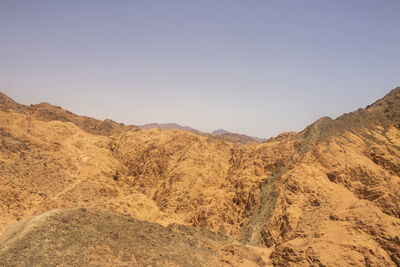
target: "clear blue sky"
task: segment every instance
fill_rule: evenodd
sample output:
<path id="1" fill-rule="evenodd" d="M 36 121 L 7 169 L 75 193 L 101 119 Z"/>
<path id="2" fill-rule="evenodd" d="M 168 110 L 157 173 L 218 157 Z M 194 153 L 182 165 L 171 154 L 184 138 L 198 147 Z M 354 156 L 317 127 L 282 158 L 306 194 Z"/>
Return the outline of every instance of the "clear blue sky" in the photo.
<path id="1" fill-rule="evenodd" d="M 174 122 L 206 131 L 222 128 L 232 131 L 260 137 L 273 136 L 283 131 L 299 131 L 323 115 L 334 117 L 370 104 L 400 84 L 400 0 L 372 1 L 361 0 L 269 1 L 200 0 L 164 1 L 102 1 L 98 0 L 60 1 L 24 1 L 0 0 L 0 90 L 19 102 L 26 104 L 48 102 L 80 114 L 102 119 L 109 118 L 127 124 L 141 124 L 153 122 Z"/>

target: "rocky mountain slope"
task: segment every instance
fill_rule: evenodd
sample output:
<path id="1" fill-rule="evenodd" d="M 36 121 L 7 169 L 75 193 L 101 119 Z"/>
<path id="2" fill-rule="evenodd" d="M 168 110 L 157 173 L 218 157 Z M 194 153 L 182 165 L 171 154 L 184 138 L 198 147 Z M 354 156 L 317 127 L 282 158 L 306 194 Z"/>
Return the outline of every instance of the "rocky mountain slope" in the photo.
<path id="1" fill-rule="evenodd" d="M 30 266 L 159 266 L 232 266 L 258 266 L 268 260 L 267 254 L 262 250 L 249 246 L 244 246 L 235 242 L 223 235 L 206 230 L 174 224 L 164 227 L 158 224 L 138 220 L 126 215 L 101 211 L 95 211 L 82 209 L 53 210 L 33 218 L 26 222 L 14 225 L 0 238 L 2 245 L 0 252 L 0 266 L 16 266 L 26 263 Z M 32 247 L 26 244 L 35 244 L 38 240 L 46 241 Z"/>
<path id="2" fill-rule="evenodd" d="M 206 136 L 215 136 L 220 138 L 231 142 L 237 144 L 254 144 L 261 143 L 265 141 L 265 139 L 254 137 L 249 136 L 242 134 L 232 133 L 222 129 L 219 129 L 210 133 L 200 131 L 192 128 L 188 126 L 182 126 L 178 124 L 174 123 L 150 123 L 143 125 L 137 126 L 138 128 L 146 130 L 152 129 L 173 130 L 177 130 L 188 131 L 199 135 Z"/>
<path id="3" fill-rule="evenodd" d="M 261 138 L 235 133 L 230 132 L 223 129 L 219 129 L 214 131 L 211 134 L 215 136 L 218 136 L 235 143 L 246 144 L 252 144 L 261 143 L 267 140 L 265 138 Z"/>
<path id="4" fill-rule="evenodd" d="M 195 129 L 188 126 L 182 126 L 178 124 L 174 123 L 151 123 L 147 124 L 141 125 L 136 126 L 139 127 L 141 129 L 147 130 L 155 128 L 157 128 L 165 130 L 180 130 L 189 131 L 194 133 L 203 135 L 204 133 L 200 131 Z"/>
<path id="5" fill-rule="evenodd" d="M 264 143 L 239 145 L 222 138 L 198 135 L 187 131 L 152 129 L 146 131 L 110 121 L 101 121 L 79 116 L 47 104 L 28 106 L 20 105 L 4 95 L 0 95 L 0 231 L 8 230 L 0 239 L 1 264 L 51 263 L 68 266 L 76 263 L 97 265 L 144 266 L 148 264 L 156 266 L 208 266 L 207 258 L 216 266 L 263 266 L 271 264 L 275 266 L 400 266 L 400 110 L 400 88 L 396 88 L 383 98 L 368 107 L 342 116 L 336 119 L 322 118 L 299 133 L 285 133 Z M 74 242 L 71 250 L 65 249 L 73 237 L 84 232 L 89 234 L 83 240 Z M 136 252 L 126 244 L 132 243 L 139 244 Z M 182 261 L 178 261 L 171 255 L 182 255 Z M 42 243 L 38 248 L 31 243 Z M 44 216 L 39 215 L 55 209 Z M 73 255 L 67 261 L 66 255 Z"/>

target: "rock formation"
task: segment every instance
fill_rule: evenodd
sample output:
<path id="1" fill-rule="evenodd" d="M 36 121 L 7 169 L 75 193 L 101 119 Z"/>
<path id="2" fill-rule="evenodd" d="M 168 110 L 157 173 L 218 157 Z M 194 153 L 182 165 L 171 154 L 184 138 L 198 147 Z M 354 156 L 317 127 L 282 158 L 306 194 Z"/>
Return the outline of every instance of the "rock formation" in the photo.
<path id="1" fill-rule="evenodd" d="M 143 130 L 108 120 L 100 121 L 80 116 L 48 104 L 23 106 L 0 93 L 0 232 L 5 232 L 0 238 L 0 265 L 26 265 L 30 262 L 39 265 L 51 265 L 190 266 L 267 266 L 400 266 L 400 88 L 396 88 L 384 97 L 371 105 L 335 119 L 323 118 L 298 133 L 284 133 L 263 143 L 239 144 L 211 135 L 206 136 L 186 131 L 153 129 Z"/>

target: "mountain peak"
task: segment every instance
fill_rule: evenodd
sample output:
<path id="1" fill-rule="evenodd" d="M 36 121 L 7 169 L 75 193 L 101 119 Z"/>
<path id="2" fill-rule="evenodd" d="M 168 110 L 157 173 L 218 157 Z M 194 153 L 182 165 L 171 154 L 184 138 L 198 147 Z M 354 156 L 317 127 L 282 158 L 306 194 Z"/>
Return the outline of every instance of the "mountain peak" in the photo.
<path id="1" fill-rule="evenodd" d="M 229 131 L 222 129 L 218 129 L 212 132 L 213 135 L 218 135 L 216 136 L 228 133 L 231 133 Z"/>
<path id="2" fill-rule="evenodd" d="M 188 126 L 183 126 L 176 123 L 147 123 L 149 124 L 140 125 L 136 126 L 141 129 L 146 130 L 154 128 L 157 128 L 165 130 L 175 130 L 173 129 L 188 131 L 198 134 L 205 134 L 200 131 L 196 129 L 192 128 Z"/>

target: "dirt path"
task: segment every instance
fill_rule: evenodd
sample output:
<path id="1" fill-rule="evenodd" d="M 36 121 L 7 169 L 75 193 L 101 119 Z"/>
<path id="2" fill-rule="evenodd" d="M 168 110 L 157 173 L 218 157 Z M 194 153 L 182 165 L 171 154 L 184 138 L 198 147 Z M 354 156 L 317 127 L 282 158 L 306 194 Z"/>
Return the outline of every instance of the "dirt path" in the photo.
<path id="1" fill-rule="evenodd" d="M 82 182 L 83 181 L 77 178 L 75 178 L 75 181 L 74 181 L 69 185 L 66 187 L 61 191 L 54 196 L 53 197 L 54 199 L 58 199 L 62 194 L 64 194 L 69 191 L 76 187 L 78 184 Z"/>

